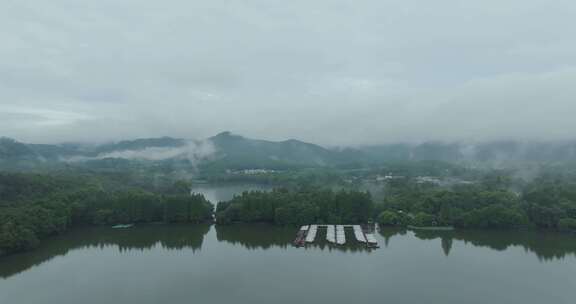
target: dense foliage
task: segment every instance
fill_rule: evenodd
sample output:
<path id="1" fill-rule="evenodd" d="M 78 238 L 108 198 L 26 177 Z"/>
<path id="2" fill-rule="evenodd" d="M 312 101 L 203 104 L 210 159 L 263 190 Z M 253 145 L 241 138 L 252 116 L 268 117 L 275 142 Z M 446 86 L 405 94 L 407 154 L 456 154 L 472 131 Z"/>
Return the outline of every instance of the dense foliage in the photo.
<path id="1" fill-rule="evenodd" d="M 68 176 L 64 177 L 58 176 L 1 173 L 0 178 L 0 254 L 25 250 L 35 247 L 41 239 L 60 233 L 73 226 L 90 224 L 101 225 L 111 225 L 123 223 L 170 222 L 201 222 L 211 219 L 213 207 L 201 194 L 189 195 L 189 185 L 178 183 L 164 193 L 155 193 L 136 188 L 125 189 L 119 188 L 107 189 L 98 179 Z"/>
<path id="2" fill-rule="evenodd" d="M 381 225 L 404 226 L 408 225 L 421 226 L 453 226 L 469 228 L 510 228 L 520 226 L 529 226 L 568 230 L 574 230 L 576 218 L 576 184 L 571 178 L 553 177 L 544 176 L 522 186 L 520 191 L 515 191 L 513 183 L 510 177 L 504 174 L 493 174 L 487 175 L 476 183 L 459 185 L 449 188 L 427 183 L 422 183 L 409 178 L 401 178 L 388 181 L 386 185 L 387 194 L 383 203 L 377 206 L 378 212 L 377 220 Z"/>
<path id="3" fill-rule="evenodd" d="M 373 203 L 369 193 L 356 191 L 334 191 L 326 189 L 299 188 L 298 190 L 277 189 L 270 192 L 257 191 L 245 192 L 229 201 L 218 204 L 216 216 L 218 223 L 249 222 L 268 222 L 283 225 L 296 225 L 316 223 L 360 223 L 367 222 L 372 213 Z"/>
<path id="4" fill-rule="evenodd" d="M 453 226 L 467 228 L 495 228 L 532 227 L 576 232 L 576 175 L 555 173 L 544 173 L 530 182 L 519 182 L 508 172 L 494 171 L 481 175 L 474 171 L 448 167 L 443 163 L 427 162 L 417 166 L 391 166 L 366 170 L 333 169 L 286 171 L 273 177 L 289 186 L 268 192 L 257 191 L 246 192 L 218 205 L 216 212 L 216 222 L 223 224 L 239 222 L 266 222 L 281 225 L 297 225 L 315 223 L 364 223 L 374 218 L 380 225 L 399 226 Z M 175 222 L 202 222 L 212 219 L 213 207 L 203 196 L 189 193 L 190 183 L 171 181 L 169 173 L 156 175 L 146 174 L 146 170 L 134 169 L 118 172 L 118 162 L 110 163 L 110 172 L 104 166 L 93 172 L 70 169 L 49 174 L 0 173 L 0 254 L 25 250 L 36 246 L 40 240 L 78 225 L 113 225 L 122 223 Z M 385 176 L 384 181 L 378 181 L 378 188 L 384 183 L 384 198 L 376 204 L 368 192 L 354 190 L 367 180 L 376 180 Z M 454 180 L 448 184 L 421 177 L 423 173 Z M 323 186 L 327 184 L 348 190 L 332 190 Z"/>

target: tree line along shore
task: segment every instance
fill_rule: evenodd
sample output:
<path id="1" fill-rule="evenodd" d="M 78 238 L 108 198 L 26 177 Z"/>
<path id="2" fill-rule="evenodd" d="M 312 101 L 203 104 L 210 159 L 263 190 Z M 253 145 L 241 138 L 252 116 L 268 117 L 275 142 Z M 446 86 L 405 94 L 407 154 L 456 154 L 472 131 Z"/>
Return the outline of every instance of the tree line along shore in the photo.
<path id="1" fill-rule="evenodd" d="M 445 227 L 495 229 L 531 228 L 576 231 L 576 179 L 565 176 L 541 176 L 519 187 L 512 187 L 509 177 L 496 174 L 487 175 L 474 183 L 445 187 L 408 177 L 391 179 L 382 184 L 385 194 L 383 199 L 376 200 L 366 191 L 318 185 L 294 185 L 269 191 L 247 191 L 228 201 L 219 203 L 216 208 L 201 194 L 190 194 L 190 182 L 179 181 L 159 186 L 146 183 L 127 183 L 102 175 L 8 173 L 0 173 L 0 255 L 34 249 L 42 240 L 78 226 L 89 225 L 111 225 L 131 223 L 196 223 L 214 221 L 219 224 L 264 222 L 279 225 L 300 225 L 314 223 L 366 223 L 371 221 L 390 226 Z"/>

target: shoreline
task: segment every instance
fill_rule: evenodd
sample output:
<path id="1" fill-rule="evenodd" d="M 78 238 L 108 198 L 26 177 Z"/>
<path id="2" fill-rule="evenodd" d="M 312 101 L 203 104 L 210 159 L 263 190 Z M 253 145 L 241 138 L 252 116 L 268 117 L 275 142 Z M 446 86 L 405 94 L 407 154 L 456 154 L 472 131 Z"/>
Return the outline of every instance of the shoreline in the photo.
<path id="1" fill-rule="evenodd" d="M 451 231 L 455 230 L 455 227 L 451 226 L 415 226 L 409 225 L 408 224 L 407 229 L 416 230 L 439 231 Z"/>

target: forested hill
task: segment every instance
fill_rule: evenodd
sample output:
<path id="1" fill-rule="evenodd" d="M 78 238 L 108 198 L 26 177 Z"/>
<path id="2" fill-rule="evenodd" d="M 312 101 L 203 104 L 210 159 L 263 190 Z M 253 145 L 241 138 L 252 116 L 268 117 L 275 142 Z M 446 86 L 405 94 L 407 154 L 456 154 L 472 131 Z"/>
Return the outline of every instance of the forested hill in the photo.
<path id="1" fill-rule="evenodd" d="M 138 139 L 102 144 L 29 144 L 6 138 L 0 138 L 0 168 L 28 168 L 36 165 L 49 166 L 60 165 L 72 163 L 77 164 L 89 162 L 96 167 L 109 164 L 111 159 L 145 162 L 177 162 L 208 169 L 224 170 L 231 169 L 283 169 L 321 167 L 340 167 L 351 168 L 378 165 L 392 162 L 423 161 L 431 160 L 458 163 L 482 164 L 499 166 L 509 164 L 523 164 L 528 162 L 549 163 L 576 163 L 576 141 L 552 142 L 531 142 L 505 141 L 478 143 L 451 142 L 397 143 L 359 147 L 329 148 L 293 139 L 282 141 L 272 141 L 248 138 L 228 132 L 224 132 L 203 140 L 191 140 L 167 137 Z"/>
<path id="2" fill-rule="evenodd" d="M 426 142 L 418 144 L 411 144 L 403 143 L 369 146 L 361 148 L 368 158 L 374 161 L 380 161 L 403 160 L 407 161 L 430 160 L 453 162 L 495 163 L 524 162 L 572 162 L 576 161 L 576 141 L 568 141 L 534 142 L 507 140 L 505 141 L 497 141 L 477 143 L 455 142 Z"/>
<path id="3" fill-rule="evenodd" d="M 110 163 L 110 159 L 119 159 L 149 162 L 187 162 L 207 168 L 220 170 L 231 169 L 279 169 L 335 166 L 355 161 L 356 158 L 345 152 L 326 148 L 316 145 L 292 139 L 278 142 L 246 138 L 226 131 L 215 136 L 202 140 L 189 140 L 167 137 L 130 140 L 98 145 L 66 144 L 49 145 L 31 144 L 22 143 L 12 139 L 4 138 L 0 142 L 0 169 L 3 165 L 30 167 L 34 162 L 44 165 L 48 163 L 66 163 L 79 164 L 87 162 L 95 166 L 105 166 Z M 360 150 L 355 153 L 361 154 Z"/>
<path id="4" fill-rule="evenodd" d="M 246 138 L 229 132 L 224 132 L 208 139 L 215 147 L 214 165 L 223 166 L 234 169 L 251 168 L 272 168 L 295 167 L 316 167 L 331 166 L 351 161 L 342 156 L 339 152 L 316 145 L 292 139 L 278 142 Z"/>

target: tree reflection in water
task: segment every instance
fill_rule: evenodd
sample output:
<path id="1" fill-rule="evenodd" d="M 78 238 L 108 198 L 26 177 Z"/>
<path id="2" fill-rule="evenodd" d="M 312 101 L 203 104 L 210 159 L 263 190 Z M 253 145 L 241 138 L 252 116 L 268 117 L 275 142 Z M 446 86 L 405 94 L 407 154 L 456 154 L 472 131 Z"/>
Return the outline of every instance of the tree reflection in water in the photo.
<path id="1" fill-rule="evenodd" d="M 100 248 L 117 247 L 120 252 L 135 250 L 149 250 L 157 246 L 169 250 L 175 250 L 190 249 L 194 252 L 201 249 L 204 237 L 210 229 L 210 225 L 205 224 L 197 225 L 146 225 L 138 226 L 128 229 L 114 229 L 102 227 L 81 228 L 45 241 L 39 249 L 31 251 L 0 258 L 0 277 L 6 278 L 48 261 L 55 257 L 65 255 L 71 251 L 84 248 Z"/>
<path id="2" fill-rule="evenodd" d="M 0 258 L 0 278 L 7 278 L 75 250 L 86 248 L 116 248 L 121 252 L 138 250 L 143 251 L 159 248 L 166 250 L 190 250 L 194 252 L 201 250 L 206 236 L 212 226 L 207 225 L 144 225 L 122 230 L 100 227 L 78 229 L 46 241 L 37 250 Z M 454 242 L 461 242 L 477 247 L 486 247 L 500 252 L 512 247 L 520 247 L 534 254 L 542 261 L 562 259 L 570 255 L 576 256 L 576 243 L 574 234 L 563 234 L 555 232 L 521 231 L 469 231 L 465 230 L 443 231 L 408 231 L 404 229 L 384 227 L 377 232 L 383 239 L 380 244 L 383 248 L 373 251 L 354 241 L 353 235 L 347 235 L 348 244 L 344 246 L 336 246 L 325 242 L 325 232 L 320 230 L 315 243 L 295 250 L 321 250 L 326 251 L 375 253 L 394 245 L 394 238 L 426 240 L 440 240 L 440 248 L 447 257 L 452 253 Z M 267 250 L 273 248 L 290 250 L 298 228 L 290 227 L 281 227 L 263 224 L 242 224 L 226 226 L 214 226 L 216 240 L 251 250 Z"/>
<path id="3" fill-rule="evenodd" d="M 562 259 L 571 255 L 576 256 L 576 238 L 574 234 L 565 234 L 556 232 L 534 231 L 515 231 L 479 230 L 464 230 L 442 231 L 419 230 L 409 231 L 404 229 L 383 227 L 379 230 L 379 234 L 385 239 L 386 246 L 389 246 L 390 239 L 395 236 L 405 236 L 408 234 L 413 235 L 417 238 L 423 240 L 431 240 L 440 239 L 441 243 L 441 248 L 447 257 L 451 252 L 454 241 L 461 241 L 466 244 L 470 244 L 476 247 L 485 247 L 499 251 L 503 251 L 513 246 L 517 246 L 521 247 L 527 251 L 533 253 L 542 261 L 557 259 Z"/>

